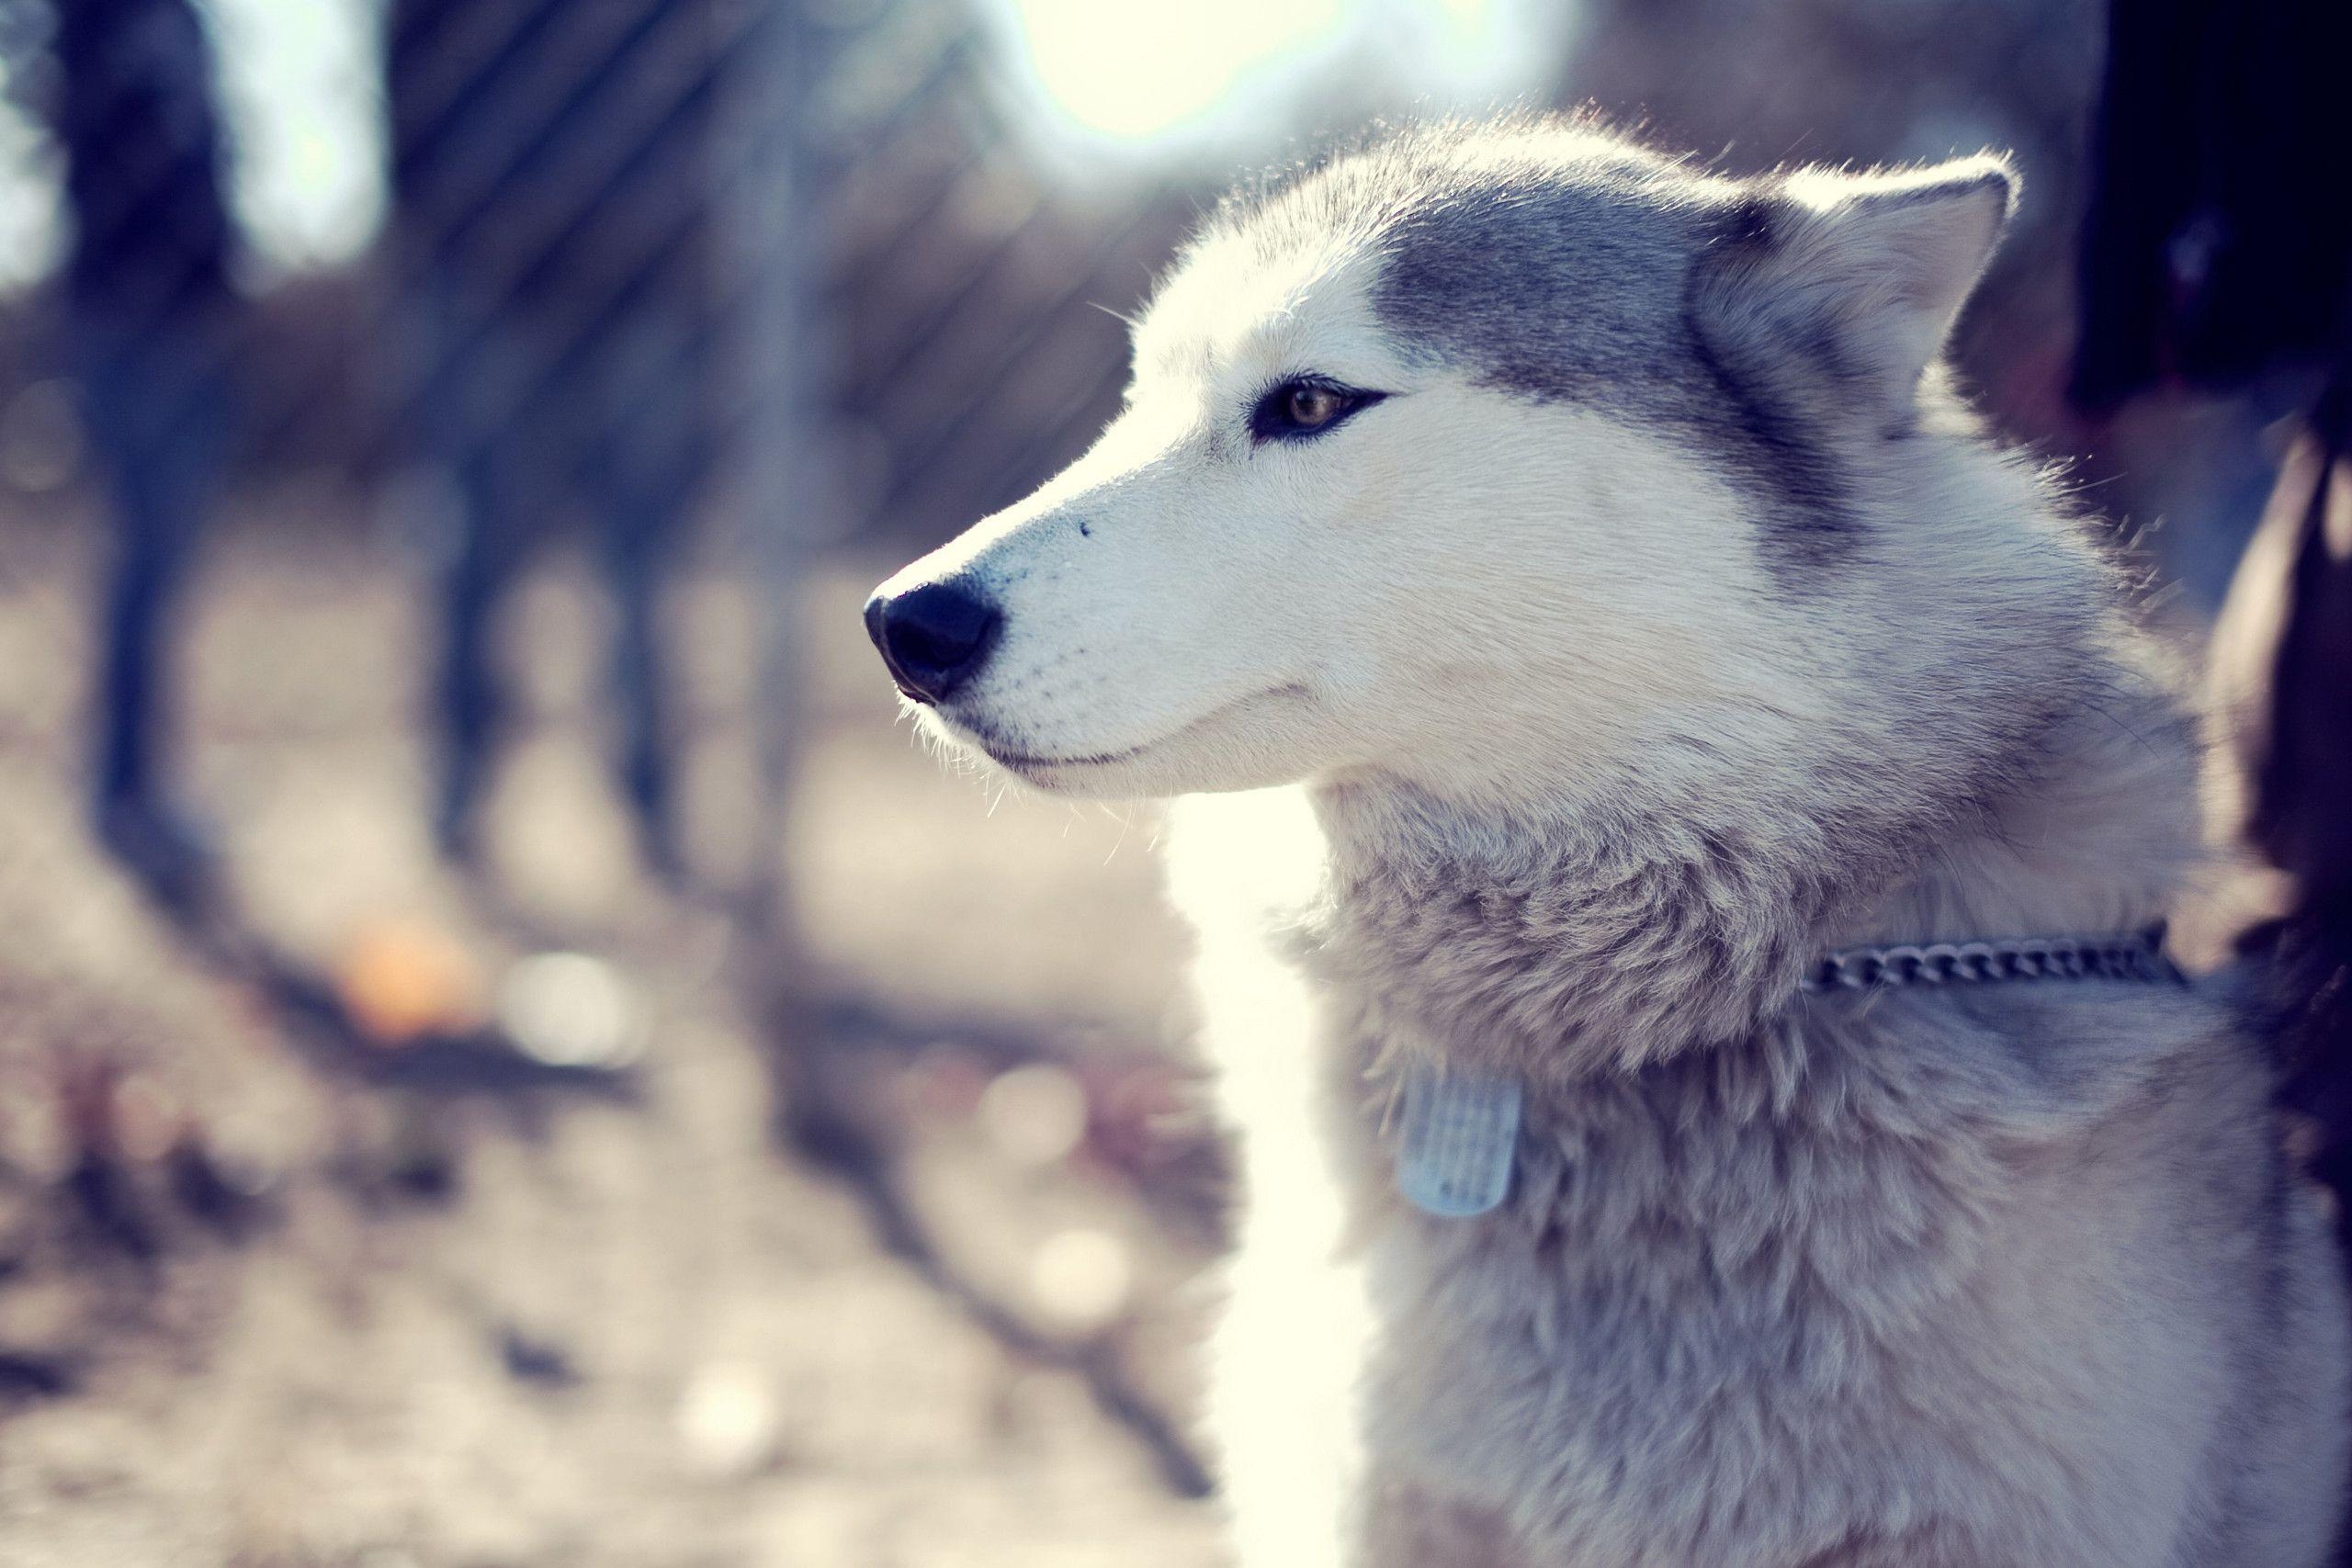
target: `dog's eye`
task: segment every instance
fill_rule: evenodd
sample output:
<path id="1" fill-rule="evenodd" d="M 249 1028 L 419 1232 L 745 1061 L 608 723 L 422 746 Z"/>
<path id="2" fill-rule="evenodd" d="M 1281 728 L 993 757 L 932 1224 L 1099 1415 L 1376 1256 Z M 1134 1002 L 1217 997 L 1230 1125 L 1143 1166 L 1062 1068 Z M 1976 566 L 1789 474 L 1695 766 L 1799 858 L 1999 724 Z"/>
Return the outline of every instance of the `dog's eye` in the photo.
<path id="1" fill-rule="evenodd" d="M 1264 393 L 1252 412 L 1250 423 L 1253 441 L 1261 444 L 1272 440 L 1300 440 L 1320 434 L 1383 398 L 1385 394 L 1351 389 L 1319 377 L 1299 377 L 1285 381 Z"/>
<path id="2" fill-rule="evenodd" d="M 1319 428 L 1338 417 L 1344 406 L 1344 398 L 1333 388 L 1311 384 L 1301 384 L 1289 389 L 1284 399 L 1283 412 L 1288 423 L 1301 429 Z"/>

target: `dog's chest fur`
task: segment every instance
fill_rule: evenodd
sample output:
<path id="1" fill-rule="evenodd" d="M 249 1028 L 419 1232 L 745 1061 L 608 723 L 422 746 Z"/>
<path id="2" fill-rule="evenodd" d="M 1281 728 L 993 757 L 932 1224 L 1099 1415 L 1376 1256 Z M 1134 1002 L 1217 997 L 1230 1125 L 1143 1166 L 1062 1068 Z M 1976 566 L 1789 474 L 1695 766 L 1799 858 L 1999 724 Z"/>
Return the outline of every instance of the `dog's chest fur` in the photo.
<path id="1" fill-rule="evenodd" d="M 1396 1196 L 1387 1085 L 1399 1057 L 1446 1047 L 1445 987 L 1415 920 L 1363 919 L 1341 897 L 1307 919 L 1302 986 L 1322 1036 L 1310 1115 L 1329 1134 L 1328 1165 L 1286 1158 L 1305 1134 L 1299 1100 L 1262 1097 L 1269 1056 L 1300 1043 L 1211 1026 L 1243 1086 L 1227 1099 L 1247 1136 L 1251 1205 L 1291 1217 L 1318 1212 L 1306 1187 L 1329 1182 L 1345 1213 L 1340 1269 L 1359 1269 L 1369 1318 L 1337 1371 L 1351 1380 L 1363 1453 L 1344 1510 L 1374 1515 L 1351 1562 L 1522 1565 L 2301 1562 L 2298 1529 L 2245 1547 L 2237 1468 L 2279 1462 L 2224 1443 L 2246 1399 L 2313 1399 L 2273 1388 L 2270 1335 L 2341 1334 L 2334 1280 L 2312 1276 L 2308 1216 L 2288 1213 L 2267 1126 L 2264 1071 L 2202 1006 L 2110 984 L 1974 995 L 1823 998 L 1725 1043 L 1676 1052 L 1652 1043 L 1582 1040 L 1575 1069 L 1531 1085 L 1513 1187 L 1503 1209 L 1468 1221 L 1422 1215 Z M 1522 985 L 1542 922 L 1581 917 L 1487 889 L 1451 908 L 1480 926 L 1462 983 L 1479 995 L 1477 957 L 1507 953 Z M 1269 1333 L 1245 1296 L 1275 1276 L 1249 1256 L 1301 1247 L 1298 1228 L 1250 1224 L 1237 1332 Z M 1261 1343 L 1243 1360 L 1304 1368 L 1329 1355 L 1343 1327 L 1299 1314 L 1292 1349 Z M 2327 1394 L 2288 1427 L 2341 1445 Z M 1728 935 L 1691 929 L 1676 939 L 1710 964 Z M 1409 1551 L 1377 1516 L 1386 1496 L 1417 1534 Z M 1475 1030 L 1511 1027 L 1493 1009 L 1453 1015 Z"/>
<path id="2" fill-rule="evenodd" d="M 1963 1299 L 2010 1201 L 2004 1163 L 2018 1156 L 2018 1126 L 2004 1125 L 1986 1091 L 1902 1062 L 1875 1064 L 1780 1032 L 1538 1098 L 1521 1144 L 1516 1186 L 1505 1209 L 1478 1222 L 1449 1223 L 1403 1210 L 1381 1188 L 1384 1151 L 1376 1138 L 1363 1148 L 1364 1247 L 1380 1338 L 1370 1356 L 1374 1449 L 1442 1492 L 1505 1507 L 1519 1529 L 1576 1562 L 1801 1561 L 1864 1521 L 1891 1526 L 1916 1503 L 1918 1480 L 1948 1472 L 1956 1449 L 1991 1440 L 2049 1460 L 2053 1437 L 2005 1412 L 2002 1358 L 1946 1357 L 1953 1339 L 1999 1342 L 2016 1331 L 1997 1303 Z"/>
<path id="3" fill-rule="evenodd" d="M 2172 1216 L 2195 1240 L 2125 1234 L 2168 1151 L 2164 1100 L 2183 1092 L 2259 1122 L 2245 1084 L 2190 1053 L 2154 1061 L 2108 1045 L 2063 1068 L 2007 1056 L 1982 1018 L 1945 1017 L 1905 998 L 1859 1028 L 1781 1026 L 1749 1040 L 1534 1096 L 1507 1205 L 1474 1221 L 1428 1217 L 1394 1196 L 1389 1136 L 1370 1114 L 1348 1155 L 1373 1323 L 1363 1383 L 1372 1474 L 1392 1468 L 1421 1490 L 1504 1519 L 1538 1563 L 1806 1563 L 1854 1535 L 1897 1542 L 1930 1519 L 2049 1511 L 2012 1550 L 2065 1542 L 2068 1562 L 2162 1562 L 2211 1497 L 2221 1412 L 2243 1375 L 2223 1349 L 2250 1326 L 2193 1281 L 2220 1263 L 2245 1280 L 2265 1270 L 2259 1226 L 2267 1174 L 2218 1161 L 2197 1176 L 2213 1189 Z M 2168 1448 L 2141 1442 L 2142 1423 L 2187 1423 L 2204 1431 Z M 2049 1477 L 2087 1472 L 2101 1485 L 2053 1495 Z"/>

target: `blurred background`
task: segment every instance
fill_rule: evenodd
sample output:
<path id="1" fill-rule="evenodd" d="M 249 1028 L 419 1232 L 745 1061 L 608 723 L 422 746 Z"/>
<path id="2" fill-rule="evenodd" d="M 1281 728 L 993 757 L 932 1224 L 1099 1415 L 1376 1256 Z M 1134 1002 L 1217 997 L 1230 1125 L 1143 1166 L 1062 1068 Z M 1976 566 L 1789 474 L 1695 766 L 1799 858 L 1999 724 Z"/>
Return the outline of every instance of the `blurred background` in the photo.
<path id="1" fill-rule="evenodd" d="M 2072 408 L 2077 263 L 2107 27 L 2091 0 L 1199 0 L 1147 10 L 1061 0 L 0 0 L 0 1563 L 408 1565 L 1215 1563 L 1210 1483 L 1186 1435 L 1204 1270 L 1219 1251 L 1225 1156 L 1190 1092 L 1181 936 L 1158 907 L 1151 814 L 1047 807 L 954 774 L 913 743 L 855 614 L 870 584 L 1073 457 L 1118 400 L 1128 312 L 1190 224 L 1233 178 L 1386 117 L 1586 103 L 1732 170 L 2015 149 L 2027 196 L 1958 355 L 2005 434 L 2067 462 L 2154 582 L 2153 613 L 2191 635 L 2220 600 L 2308 382 L 2270 377 Z"/>

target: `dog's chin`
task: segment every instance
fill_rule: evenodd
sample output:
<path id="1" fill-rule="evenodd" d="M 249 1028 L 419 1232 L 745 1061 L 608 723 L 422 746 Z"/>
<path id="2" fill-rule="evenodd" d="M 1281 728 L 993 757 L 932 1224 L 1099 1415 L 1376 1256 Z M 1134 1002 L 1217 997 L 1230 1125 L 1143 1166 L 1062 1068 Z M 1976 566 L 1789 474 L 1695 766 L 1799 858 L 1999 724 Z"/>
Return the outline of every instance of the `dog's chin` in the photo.
<path id="1" fill-rule="evenodd" d="M 1069 798 L 1134 800 L 1262 788 L 1296 782 L 1315 772 L 1316 761 L 1299 743 L 1290 711 L 1306 703 L 1305 693 L 1287 688 L 1234 703 L 1143 742 L 1091 746 L 1081 740 L 1051 745 L 1007 735 L 986 715 L 947 715 L 928 711 L 923 722 L 954 748 L 1041 793 Z"/>

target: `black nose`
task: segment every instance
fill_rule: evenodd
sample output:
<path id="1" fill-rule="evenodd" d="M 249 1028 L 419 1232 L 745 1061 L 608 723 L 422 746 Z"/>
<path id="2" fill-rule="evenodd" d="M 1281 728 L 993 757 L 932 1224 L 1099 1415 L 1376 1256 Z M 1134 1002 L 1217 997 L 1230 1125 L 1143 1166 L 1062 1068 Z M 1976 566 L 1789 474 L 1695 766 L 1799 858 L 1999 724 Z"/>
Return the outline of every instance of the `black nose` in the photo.
<path id="1" fill-rule="evenodd" d="M 944 701 L 978 672 L 996 637 L 1002 618 L 992 604 L 967 589 L 950 582 L 933 582 L 894 595 L 877 593 L 865 605 L 865 625 L 901 693 L 913 700 L 928 704 Z"/>

